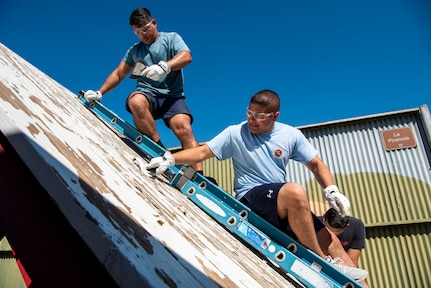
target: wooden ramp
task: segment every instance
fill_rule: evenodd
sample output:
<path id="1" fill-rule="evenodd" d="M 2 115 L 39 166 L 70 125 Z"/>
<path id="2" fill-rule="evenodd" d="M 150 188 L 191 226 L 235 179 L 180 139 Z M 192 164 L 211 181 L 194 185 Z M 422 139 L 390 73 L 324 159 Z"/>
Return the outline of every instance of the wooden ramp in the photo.
<path id="1" fill-rule="evenodd" d="M 79 102 L 75 93 L 68 90 L 0 43 L 0 128 L 1 132 L 43 188 L 43 190 L 55 204 L 85 244 L 119 287 L 294 287 L 289 277 L 279 273 L 266 261 L 254 253 L 176 189 L 159 180 L 152 178 L 141 169 L 135 159 L 141 159 L 139 153 L 98 119 Z M 81 250 L 74 253 L 85 253 Z M 42 193 L 35 189 L 35 193 Z"/>

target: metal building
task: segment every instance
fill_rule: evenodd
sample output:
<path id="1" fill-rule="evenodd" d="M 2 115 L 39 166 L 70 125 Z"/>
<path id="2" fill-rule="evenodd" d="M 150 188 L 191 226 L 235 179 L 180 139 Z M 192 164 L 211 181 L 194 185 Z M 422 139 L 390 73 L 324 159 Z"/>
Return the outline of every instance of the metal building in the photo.
<path id="1" fill-rule="evenodd" d="M 0 270 L 1 274 L 0 281 L 0 287 L 6 287 L 23 288 L 27 287 L 27 286 L 20 271 L 19 266 L 17 260 L 14 255 L 13 251 L 6 237 L 0 237 Z"/>

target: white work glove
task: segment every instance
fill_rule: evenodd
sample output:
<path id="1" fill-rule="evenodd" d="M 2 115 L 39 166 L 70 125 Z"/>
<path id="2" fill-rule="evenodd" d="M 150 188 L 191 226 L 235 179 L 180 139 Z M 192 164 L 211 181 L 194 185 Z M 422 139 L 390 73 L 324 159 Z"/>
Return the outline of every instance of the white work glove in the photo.
<path id="1" fill-rule="evenodd" d="M 156 157 L 152 158 L 148 165 L 145 168 L 153 174 L 158 175 L 163 173 L 171 166 L 175 165 L 175 160 L 171 153 L 168 151 L 166 151 L 163 156 Z"/>
<path id="2" fill-rule="evenodd" d="M 160 61 L 157 65 L 155 64 L 150 66 L 146 68 L 142 71 L 142 76 L 146 77 L 154 81 L 158 81 L 163 77 L 171 72 L 171 69 L 169 65 L 164 61 Z"/>
<path id="3" fill-rule="evenodd" d="M 344 195 L 340 193 L 338 187 L 335 185 L 330 185 L 323 190 L 323 197 L 327 200 L 331 207 L 335 209 L 342 217 L 351 215 L 350 214 L 350 203 L 348 199 Z"/>
<path id="4" fill-rule="evenodd" d="M 143 76 L 143 73 L 144 71 L 147 67 L 144 63 L 143 64 L 139 58 L 138 61 L 135 65 L 131 73 L 130 78 L 135 79 L 135 78 L 139 78 Z"/>
<path id="5" fill-rule="evenodd" d="M 102 97 L 102 93 L 99 91 L 98 91 L 89 90 L 85 92 L 84 97 L 88 102 L 92 102 L 98 100 L 96 101 L 101 101 Z"/>

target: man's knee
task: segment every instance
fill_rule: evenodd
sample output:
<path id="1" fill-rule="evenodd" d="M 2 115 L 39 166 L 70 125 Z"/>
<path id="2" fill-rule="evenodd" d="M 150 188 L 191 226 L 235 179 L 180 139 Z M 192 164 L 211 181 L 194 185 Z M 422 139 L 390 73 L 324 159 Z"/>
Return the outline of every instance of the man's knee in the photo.
<path id="1" fill-rule="evenodd" d="M 145 94 L 141 92 L 135 92 L 130 94 L 127 100 L 127 104 L 130 110 L 133 111 L 137 110 L 138 109 L 146 109 L 150 110 L 150 103 L 147 98 Z"/>
<path id="2" fill-rule="evenodd" d="M 190 118 L 188 115 L 184 114 L 177 114 L 168 120 L 168 125 L 170 128 L 177 136 L 182 135 L 188 135 L 192 134 L 192 129 L 191 125 Z"/>
<path id="3" fill-rule="evenodd" d="M 288 200 L 291 202 L 300 202 L 307 206 L 308 206 L 308 200 L 306 192 L 303 186 L 298 183 L 290 182 L 285 184 L 284 184 L 280 190 L 279 195 L 279 197 L 281 197 L 287 201 Z"/>

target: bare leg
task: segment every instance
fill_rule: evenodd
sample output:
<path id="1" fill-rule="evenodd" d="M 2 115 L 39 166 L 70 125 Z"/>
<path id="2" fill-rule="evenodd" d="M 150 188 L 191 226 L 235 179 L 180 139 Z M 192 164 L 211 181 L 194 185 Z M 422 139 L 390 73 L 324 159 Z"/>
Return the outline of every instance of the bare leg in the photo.
<path id="1" fill-rule="evenodd" d="M 342 260 L 343 265 L 356 268 L 357 266 L 349 256 L 342 246 L 337 236 L 327 228 L 323 228 L 317 232 L 317 236 L 319 244 L 323 252 L 327 255 L 329 255 L 334 259 L 338 258 Z M 363 280 L 358 282 L 365 287 L 368 287 L 367 281 Z"/>
<path id="2" fill-rule="evenodd" d="M 191 120 L 189 115 L 183 114 L 178 114 L 170 118 L 168 122 L 170 127 L 179 140 L 181 144 L 183 149 L 187 149 L 200 146 L 196 139 L 193 133 L 191 125 Z M 192 164 L 192 168 L 196 171 L 202 171 L 203 167 L 202 162 L 200 162 L 193 165 Z"/>
<path id="3" fill-rule="evenodd" d="M 153 141 L 158 142 L 160 139 L 157 129 L 155 121 L 150 111 L 150 104 L 147 99 L 142 93 L 136 93 L 130 97 L 128 101 L 128 104 L 132 113 L 135 125 L 139 131 L 153 140 Z"/>
<path id="4" fill-rule="evenodd" d="M 342 246 L 337 236 L 326 228 L 324 228 L 317 232 L 317 237 L 322 250 L 328 255 L 329 255 L 333 258 L 340 258 L 345 265 L 352 267 L 357 267 L 356 266 Z"/>
<path id="5" fill-rule="evenodd" d="M 326 255 L 322 250 L 319 244 L 317 236 L 315 231 L 308 200 L 305 189 L 300 185 L 296 183 L 287 183 L 280 189 L 277 200 L 277 210 L 278 216 L 282 219 L 288 217 L 289 224 L 292 230 L 298 238 L 300 243 L 312 250 L 326 260 Z"/>

